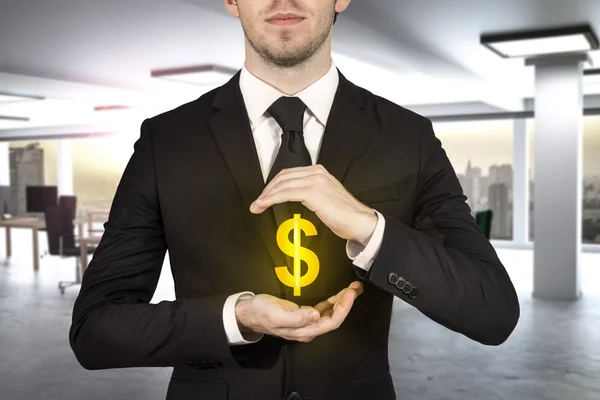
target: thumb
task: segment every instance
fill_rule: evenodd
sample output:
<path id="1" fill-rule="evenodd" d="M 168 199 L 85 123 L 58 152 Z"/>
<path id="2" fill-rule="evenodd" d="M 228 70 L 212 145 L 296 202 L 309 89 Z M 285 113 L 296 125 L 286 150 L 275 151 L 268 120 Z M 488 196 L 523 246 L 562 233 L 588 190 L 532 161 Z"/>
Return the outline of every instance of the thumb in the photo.
<path id="1" fill-rule="evenodd" d="M 285 327 L 300 328 L 308 325 L 319 320 L 321 314 L 315 309 L 312 307 L 306 306 L 296 310 L 290 311 L 286 311 L 283 316 L 281 321 L 281 325 Z"/>
<path id="2" fill-rule="evenodd" d="M 300 309 L 302 310 L 306 310 L 309 316 L 309 320 L 312 322 L 315 322 L 319 320 L 321 316 L 319 310 L 314 307 L 308 306 L 301 306 Z"/>

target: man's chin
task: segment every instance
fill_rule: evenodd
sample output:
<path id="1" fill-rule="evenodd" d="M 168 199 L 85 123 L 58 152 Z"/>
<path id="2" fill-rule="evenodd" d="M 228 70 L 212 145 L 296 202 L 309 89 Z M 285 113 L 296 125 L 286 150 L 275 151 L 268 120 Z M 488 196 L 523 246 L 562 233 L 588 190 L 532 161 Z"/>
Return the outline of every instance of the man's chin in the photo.
<path id="1" fill-rule="evenodd" d="M 271 55 L 267 55 L 266 59 L 271 63 L 276 65 L 287 66 L 294 65 L 298 64 L 302 62 L 302 59 L 300 59 L 289 54 L 269 54 Z"/>
<path id="2" fill-rule="evenodd" d="M 300 65 L 305 60 L 300 60 L 296 59 L 290 60 L 289 59 L 283 60 L 280 59 L 272 61 L 272 63 L 280 67 L 285 68 L 291 68 Z"/>

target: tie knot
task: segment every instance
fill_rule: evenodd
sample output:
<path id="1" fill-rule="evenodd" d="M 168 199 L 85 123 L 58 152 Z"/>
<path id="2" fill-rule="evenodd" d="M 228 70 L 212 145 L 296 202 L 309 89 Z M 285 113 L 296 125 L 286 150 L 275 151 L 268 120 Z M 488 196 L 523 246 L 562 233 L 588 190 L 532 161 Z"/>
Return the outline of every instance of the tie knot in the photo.
<path id="1" fill-rule="evenodd" d="M 275 119 L 284 132 L 290 131 L 303 132 L 303 127 L 304 113 L 307 107 L 299 97 L 292 97 L 282 96 L 273 103 L 267 110 L 271 116 Z"/>

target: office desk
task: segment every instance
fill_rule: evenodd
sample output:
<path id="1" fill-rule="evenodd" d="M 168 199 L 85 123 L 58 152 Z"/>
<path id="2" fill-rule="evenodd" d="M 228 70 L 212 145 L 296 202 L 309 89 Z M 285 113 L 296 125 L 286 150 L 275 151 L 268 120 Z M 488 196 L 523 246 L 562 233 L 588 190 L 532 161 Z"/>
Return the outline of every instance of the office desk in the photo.
<path id="1" fill-rule="evenodd" d="M 110 213 L 110 209 L 87 209 L 86 212 L 87 216 L 88 230 L 88 235 L 92 235 L 96 233 L 103 232 L 103 229 L 101 229 L 97 230 L 93 228 L 93 220 L 95 215 L 105 215 L 107 220 Z"/>
<path id="2" fill-rule="evenodd" d="M 78 236 L 76 242 L 80 248 L 80 262 L 82 274 L 84 273 L 88 265 L 88 255 L 87 246 L 97 246 L 100 242 L 102 235 L 97 234 L 104 231 L 104 229 L 93 229 L 93 215 L 104 215 L 108 216 L 110 212 L 110 209 L 87 209 L 86 212 L 87 216 L 87 220 L 79 219 L 74 220 L 74 224 L 77 226 Z M 83 226 L 87 223 L 87 236 L 84 232 Z"/>
<path id="3" fill-rule="evenodd" d="M 88 255 L 87 246 L 97 246 L 100 242 L 102 236 L 89 236 L 87 237 L 80 237 L 76 239 L 76 241 L 80 247 L 81 252 L 80 255 L 80 261 L 82 276 L 88 265 Z"/>
<path id="4" fill-rule="evenodd" d="M 45 229 L 45 223 L 36 218 L 26 217 L 14 217 L 16 218 L 0 219 L 0 227 L 6 227 L 6 246 L 7 258 L 10 258 L 12 254 L 11 247 L 11 228 L 23 228 L 32 229 L 33 237 L 33 267 L 35 271 L 39 270 L 39 229 Z"/>

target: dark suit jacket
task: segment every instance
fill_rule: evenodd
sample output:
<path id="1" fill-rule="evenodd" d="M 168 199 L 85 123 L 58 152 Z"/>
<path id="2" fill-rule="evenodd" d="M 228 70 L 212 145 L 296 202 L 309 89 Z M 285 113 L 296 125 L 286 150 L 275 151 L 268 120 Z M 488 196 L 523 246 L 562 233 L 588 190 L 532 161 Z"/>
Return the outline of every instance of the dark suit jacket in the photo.
<path id="1" fill-rule="evenodd" d="M 69 342 L 80 364 L 87 369 L 164 366 L 174 366 L 167 399 L 280 400 L 297 391 L 296 399 L 370 399 L 387 400 L 395 397 L 388 361 L 388 336 L 394 295 L 437 322 L 482 344 L 499 345 L 507 339 L 519 319 L 519 304 L 513 285 L 490 243 L 476 225 L 456 175 L 433 130 L 431 121 L 349 82 L 341 73 L 319 156 L 319 162 L 357 198 L 385 215 L 385 231 L 379 252 L 368 273 L 353 265 L 345 250 L 346 241 L 333 234 L 310 210 L 303 215 L 317 227 L 318 236 L 302 237 L 302 245 L 314 251 L 321 260 L 318 279 L 297 297 L 276 278 L 274 267 L 286 265 L 285 256 L 276 243 L 276 225 L 272 208 L 261 214 L 252 214 L 248 208 L 265 187 L 239 83 L 239 72 L 229 82 L 180 107 L 145 120 L 114 197 L 104 234 L 84 277 L 74 309 Z M 306 344 L 265 335 L 258 343 L 229 347 L 222 322 L 223 305 L 228 295 L 245 290 L 278 296 L 303 305 L 314 305 L 336 293 L 358 278 L 364 280 L 364 290 L 341 327 Z M 167 248 L 175 286 L 176 300 L 149 304 L 155 290 Z"/>

